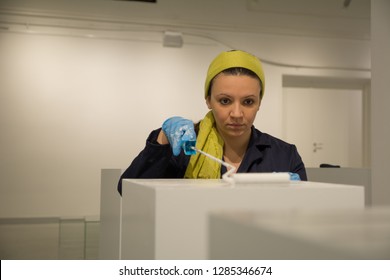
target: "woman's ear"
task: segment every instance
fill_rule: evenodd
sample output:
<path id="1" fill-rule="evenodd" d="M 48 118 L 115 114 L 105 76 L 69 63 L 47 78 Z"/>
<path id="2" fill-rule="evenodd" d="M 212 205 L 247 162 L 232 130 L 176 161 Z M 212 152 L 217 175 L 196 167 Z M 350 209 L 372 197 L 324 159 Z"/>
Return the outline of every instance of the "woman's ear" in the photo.
<path id="1" fill-rule="evenodd" d="M 261 106 L 262 99 L 260 99 L 258 109 L 257 111 L 259 111 Z"/>
<path id="2" fill-rule="evenodd" d="M 207 96 L 206 101 L 206 102 L 208 109 L 212 110 L 211 109 L 210 98 L 210 96 Z"/>

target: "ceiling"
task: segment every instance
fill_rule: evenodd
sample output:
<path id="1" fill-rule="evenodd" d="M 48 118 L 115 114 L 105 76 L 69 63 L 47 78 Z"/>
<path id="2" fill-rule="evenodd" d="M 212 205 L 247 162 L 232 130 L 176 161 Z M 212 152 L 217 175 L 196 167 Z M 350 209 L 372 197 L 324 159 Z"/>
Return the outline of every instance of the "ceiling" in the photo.
<path id="1" fill-rule="evenodd" d="M 248 10 L 258 14 L 263 17 L 262 24 L 266 25 L 269 30 L 305 36 L 305 35 L 362 39 L 366 40 L 370 38 L 370 0 L 294 0 L 290 1 L 282 0 L 247 0 L 247 4 Z"/>
<path id="2" fill-rule="evenodd" d="M 54 1 L 46 0 L 0 0 L 0 31 L 18 31 L 28 28 L 66 28 L 74 30 L 132 31 L 145 29 L 158 31 L 169 30 L 185 31 L 192 30 L 201 30 L 205 32 L 212 32 L 225 31 L 290 35 L 295 36 L 326 37 L 359 40 L 370 40 L 370 0 L 211 0 L 157 0 L 157 3 L 145 3 L 138 1 L 99 0 L 58 0 Z"/>

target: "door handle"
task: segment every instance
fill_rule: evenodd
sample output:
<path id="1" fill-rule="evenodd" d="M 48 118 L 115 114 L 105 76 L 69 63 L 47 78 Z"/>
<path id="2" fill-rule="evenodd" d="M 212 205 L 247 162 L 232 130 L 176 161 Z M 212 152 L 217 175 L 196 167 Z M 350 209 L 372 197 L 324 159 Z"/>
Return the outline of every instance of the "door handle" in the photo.
<path id="1" fill-rule="evenodd" d="M 323 149 L 323 143 L 319 143 L 315 142 L 313 144 L 313 152 L 317 152 L 319 150 Z"/>

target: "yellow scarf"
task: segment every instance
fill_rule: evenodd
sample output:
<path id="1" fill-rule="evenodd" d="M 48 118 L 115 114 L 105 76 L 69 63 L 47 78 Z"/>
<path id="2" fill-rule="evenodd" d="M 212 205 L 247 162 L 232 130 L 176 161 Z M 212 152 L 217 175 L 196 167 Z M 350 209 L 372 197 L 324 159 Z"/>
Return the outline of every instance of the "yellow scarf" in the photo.
<path id="1" fill-rule="evenodd" d="M 200 122 L 198 135 L 197 138 L 196 148 L 214 156 L 222 160 L 223 152 L 223 147 L 224 143 L 217 130 L 215 126 L 215 121 L 211 110 L 206 115 L 204 119 Z M 199 153 L 191 156 L 190 161 L 185 173 L 184 178 L 189 178 L 216 179 L 220 178 L 221 174 L 221 164 Z"/>

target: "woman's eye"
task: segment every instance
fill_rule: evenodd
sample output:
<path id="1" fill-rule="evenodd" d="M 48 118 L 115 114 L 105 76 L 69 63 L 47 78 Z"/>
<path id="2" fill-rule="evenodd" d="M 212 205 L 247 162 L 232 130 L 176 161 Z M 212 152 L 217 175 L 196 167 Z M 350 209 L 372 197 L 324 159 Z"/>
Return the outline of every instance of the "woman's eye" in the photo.
<path id="1" fill-rule="evenodd" d="M 230 103 L 230 100 L 226 98 L 222 98 L 221 100 L 220 98 L 220 102 L 222 105 L 226 105 Z"/>
<path id="2" fill-rule="evenodd" d="M 254 104 L 254 100 L 252 99 L 247 99 L 245 100 L 244 101 L 244 105 L 253 105 Z"/>

